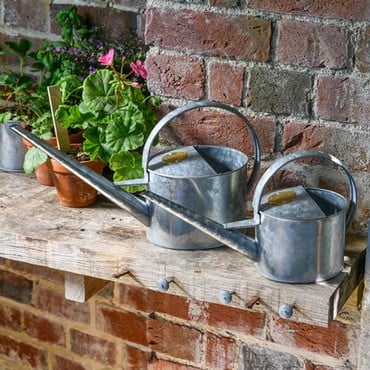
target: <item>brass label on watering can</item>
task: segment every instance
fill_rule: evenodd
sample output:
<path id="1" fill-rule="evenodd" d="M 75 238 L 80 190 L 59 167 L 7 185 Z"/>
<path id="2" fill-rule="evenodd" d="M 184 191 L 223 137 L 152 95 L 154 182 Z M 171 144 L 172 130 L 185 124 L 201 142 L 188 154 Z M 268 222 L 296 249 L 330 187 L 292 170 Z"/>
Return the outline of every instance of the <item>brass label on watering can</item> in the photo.
<path id="1" fill-rule="evenodd" d="M 182 161 L 187 158 L 188 154 L 186 151 L 176 151 L 169 154 L 163 156 L 161 159 L 163 163 L 168 164 L 178 163 L 178 162 Z"/>
<path id="2" fill-rule="evenodd" d="M 296 196 L 296 192 L 292 190 L 282 190 L 284 191 L 277 192 L 268 197 L 268 203 L 272 205 L 278 205 L 288 203 L 292 201 L 295 197 Z"/>

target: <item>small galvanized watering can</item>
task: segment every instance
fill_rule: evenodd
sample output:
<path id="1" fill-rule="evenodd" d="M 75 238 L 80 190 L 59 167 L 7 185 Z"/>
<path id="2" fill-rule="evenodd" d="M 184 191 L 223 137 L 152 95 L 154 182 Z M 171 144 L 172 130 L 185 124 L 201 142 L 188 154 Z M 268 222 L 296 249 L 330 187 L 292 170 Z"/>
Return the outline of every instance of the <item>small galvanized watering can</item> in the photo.
<path id="1" fill-rule="evenodd" d="M 249 121 L 237 110 L 229 106 L 215 102 L 195 102 L 176 109 L 161 119 L 152 131 L 143 148 L 142 164 L 144 171 L 144 178 L 112 184 L 102 177 L 73 161 L 62 153 L 57 151 L 24 130 L 14 127 L 15 131 L 52 157 L 60 162 L 68 169 L 142 222 L 148 226 L 147 233 L 148 239 L 155 244 L 163 247 L 175 249 L 209 249 L 223 244 L 169 212 L 149 201 L 143 200 L 128 193 L 116 185 L 135 185 L 142 184 L 146 185 L 149 191 L 213 220 L 220 224 L 235 221 L 246 217 L 247 209 L 247 193 L 252 187 L 258 171 L 260 162 L 260 152 L 258 140 L 255 132 Z M 248 157 L 240 151 L 230 148 L 217 146 L 199 145 L 176 148 L 157 154 L 150 158 L 150 149 L 160 130 L 174 118 L 188 111 L 200 108 L 214 108 L 228 111 L 239 117 L 246 125 L 253 139 L 254 159 L 253 169 L 248 179 L 247 173 Z"/>
<path id="2" fill-rule="evenodd" d="M 312 283 L 327 280 L 339 274 L 343 270 L 344 256 L 345 232 L 352 220 L 356 209 L 357 199 L 357 192 L 355 183 L 351 175 L 339 160 L 331 155 L 322 152 L 312 151 L 303 151 L 290 154 L 277 160 L 262 176 L 256 187 L 253 199 L 254 218 L 225 224 L 223 228 L 211 220 L 207 220 L 176 205 L 165 202 L 154 194 L 145 194 L 147 198 L 175 214 L 226 245 L 246 255 L 256 261 L 256 269 L 262 275 L 272 280 L 289 283 Z M 307 157 L 320 158 L 332 161 L 343 169 L 348 178 L 350 198 L 348 202 L 342 195 L 325 189 L 296 187 L 272 192 L 263 197 L 263 191 L 266 185 L 273 175 L 284 166 L 293 161 Z M 233 229 L 255 227 L 255 240 L 249 237 Z"/>

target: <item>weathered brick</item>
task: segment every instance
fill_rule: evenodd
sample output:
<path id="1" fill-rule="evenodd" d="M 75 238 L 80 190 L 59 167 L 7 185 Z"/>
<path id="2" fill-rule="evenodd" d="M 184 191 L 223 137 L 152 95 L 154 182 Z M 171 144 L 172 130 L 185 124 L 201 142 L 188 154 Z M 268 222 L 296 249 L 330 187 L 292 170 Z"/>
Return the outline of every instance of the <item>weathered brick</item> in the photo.
<path id="1" fill-rule="evenodd" d="M 159 319 L 149 319 L 147 329 L 149 346 L 153 351 L 162 353 L 181 359 L 191 361 L 197 363 L 201 361 L 201 354 L 200 349 L 202 341 L 202 333 L 193 328 L 170 322 Z"/>
<path id="2" fill-rule="evenodd" d="M 64 292 L 60 292 L 43 286 L 39 284 L 35 289 L 35 307 L 41 310 L 48 311 L 48 312 L 56 315 L 65 317 L 73 321 L 82 322 L 86 323 L 90 322 L 90 314 L 89 307 L 88 303 L 80 303 L 67 300 L 64 297 Z"/>
<path id="3" fill-rule="evenodd" d="M 234 58 L 249 61 L 265 61 L 269 60 L 271 30 L 270 21 L 245 15 L 224 14 L 186 9 L 151 8 L 147 9 L 146 27 L 146 43 L 168 49 L 192 52 L 204 55 L 226 58 Z"/>
<path id="4" fill-rule="evenodd" d="M 253 111 L 260 112 L 266 112 L 276 114 L 286 114 L 288 115 L 295 114 L 299 116 L 307 117 L 310 112 L 310 101 L 309 94 L 311 90 L 311 77 L 306 73 L 284 70 L 273 70 L 265 68 L 253 68 L 250 73 L 250 83 L 248 95 L 248 105 Z"/>
<path id="5" fill-rule="evenodd" d="M 283 20 L 279 22 L 279 34 L 277 42 L 277 60 L 286 64 L 301 65 L 311 67 L 325 67 L 335 69 L 342 69 L 347 67 L 348 41 L 348 34 L 346 28 L 342 26 L 331 25 L 327 25 L 291 20 Z"/>
<path id="6" fill-rule="evenodd" d="M 296 357 L 291 354 L 287 353 L 279 352 L 266 348 L 264 348 L 248 344 L 242 344 L 240 352 L 239 365 L 238 369 L 243 370 L 268 369 L 282 370 L 286 369 L 293 370 L 297 370 L 301 369 L 300 363 Z"/>
<path id="7" fill-rule="evenodd" d="M 69 370 L 90 370 L 91 368 L 89 364 L 85 366 L 70 359 L 65 358 L 57 355 L 52 355 L 52 369 Z"/>
<path id="8" fill-rule="evenodd" d="M 39 1 L 37 6 L 32 5 L 28 0 L 12 1 L 14 0 L 4 0 L 3 4 L 4 12 L 4 24 L 8 27 L 17 27 L 30 29 L 41 32 L 47 32 L 47 20 L 49 16 L 49 3 L 46 1 Z"/>
<path id="9" fill-rule="evenodd" d="M 17 261 L 10 261 L 10 265 L 12 269 L 20 272 L 23 276 L 27 275 L 31 275 L 32 278 L 43 279 L 54 283 L 59 285 L 64 286 L 64 273 L 60 271 L 44 267 L 25 263 Z"/>
<path id="10" fill-rule="evenodd" d="M 45 369 L 47 368 L 46 359 L 46 353 L 43 351 L 29 344 L 21 342 L 6 336 L 0 334 L 0 354 L 11 358 L 14 363 L 19 363 L 33 367 L 31 368 Z"/>
<path id="11" fill-rule="evenodd" d="M 75 329 L 71 329 L 70 332 L 71 344 L 71 348 L 72 352 L 76 353 L 84 357 L 92 359 L 104 364 L 112 366 L 115 364 L 116 348 L 114 343 L 109 341 L 80 331 Z"/>
<path id="12" fill-rule="evenodd" d="M 203 62 L 200 58 L 191 57 L 183 55 L 149 54 L 146 60 L 148 75 L 148 79 L 147 81 L 149 90 L 156 94 L 174 97 L 177 98 L 185 98 L 194 100 L 198 100 L 204 96 L 204 84 L 205 78 L 204 73 Z"/>
<path id="13" fill-rule="evenodd" d="M 357 123 L 363 125 L 369 125 L 370 97 L 370 78 L 363 79 L 354 77 L 321 76 L 318 80 L 317 87 L 316 114 L 317 118 L 348 123 Z"/>
<path id="14" fill-rule="evenodd" d="M 240 0 L 210 0 L 210 5 L 216 7 L 220 7 L 231 8 L 240 6 Z"/>
<path id="15" fill-rule="evenodd" d="M 254 156 L 253 141 L 250 132 L 245 123 L 238 117 L 234 114 L 223 111 L 217 111 L 209 109 L 203 109 L 189 111 L 175 119 L 171 123 L 169 128 L 164 128 L 161 133 L 162 139 L 170 144 L 177 145 L 217 145 L 234 148 L 243 152 L 250 156 Z M 260 144 L 262 155 L 267 155 L 273 152 L 276 129 L 275 121 L 267 117 L 255 118 L 247 117 L 255 130 Z"/>
<path id="16" fill-rule="evenodd" d="M 7 327 L 16 330 L 21 330 L 21 312 L 18 308 L 8 306 L 8 305 L 0 300 L 0 326 Z"/>
<path id="17" fill-rule="evenodd" d="M 130 370 L 147 369 L 148 364 L 152 356 L 152 354 L 133 347 L 127 346 L 125 346 L 124 357 L 122 362 L 123 366 L 122 365 L 122 370 Z"/>
<path id="18" fill-rule="evenodd" d="M 146 328 L 146 318 L 137 314 L 113 308 L 113 307 L 102 305 L 97 305 L 96 322 L 97 329 L 103 331 L 120 338 L 137 344 L 147 345 Z"/>
<path id="19" fill-rule="evenodd" d="M 146 4 L 146 0 L 113 0 L 112 2 L 114 6 L 129 8 L 132 8 L 133 11 L 140 11 L 143 9 L 145 9 Z"/>
<path id="20" fill-rule="evenodd" d="M 153 362 L 148 365 L 147 369 L 150 370 L 200 370 L 200 368 L 191 366 L 189 365 L 184 365 L 171 361 L 159 359 L 155 359 Z"/>
<path id="21" fill-rule="evenodd" d="M 201 307 L 204 311 L 203 315 L 198 320 L 203 324 L 232 331 L 239 332 L 261 338 L 264 338 L 265 334 L 265 313 L 251 310 L 244 310 L 224 305 L 209 303 L 205 307 Z"/>
<path id="22" fill-rule="evenodd" d="M 250 0 L 247 6 L 261 10 L 266 10 L 294 14 L 298 14 L 310 16 L 317 16 L 329 18 L 365 20 L 370 19 L 370 3 L 366 0 L 348 0 L 344 1 L 340 0 L 323 1 L 317 0 L 305 0 L 301 1 L 291 0 L 280 1 L 272 0 Z"/>
<path id="23" fill-rule="evenodd" d="M 228 370 L 226 369 L 233 369 L 234 359 L 236 347 L 235 339 L 230 338 L 217 336 L 207 332 L 206 338 L 207 342 L 206 353 L 206 362 L 209 368 Z"/>
<path id="24" fill-rule="evenodd" d="M 189 319 L 189 300 L 186 298 L 166 293 L 150 290 L 135 286 L 131 286 L 120 284 L 118 288 L 119 290 L 119 300 L 120 304 L 127 305 L 138 310 L 148 313 L 155 312 L 165 313 L 183 319 Z"/>
<path id="25" fill-rule="evenodd" d="M 104 30 L 109 37 L 117 41 L 122 40 L 123 34 L 123 30 L 132 29 L 136 29 L 138 26 L 136 22 L 137 18 L 129 11 L 118 11 L 109 7 L 109 8 L 96 7 L 88 6 L 84 7 L 80 6 L 78 8 L 78 14 L 84 17 L 89 25 L 100 27 L 104 27 Z"/>
<path id="26" fill-rule="evenodd" d="M 211 100 L 215 100 L 223 103 L 237 105 L 241 105 L 242 101 L 244 81 L 244 68 L 240 67 L 236 67 L 225 63 L 211 63 L 210 67 L 209 84 L 209 95 Z"/>
<path id="27" fill-rule="evenodd" d="M 370 26 L 362 30 L 357 29 L 357 33 L 359 34 L 359 38 L 357 46 L 355 53 L 355 65 L 357 69 L 361 72 L 366 73 L 370 72 Z"/>
<path id="28" fill-rule="evenodd" d="M 305 360 L 304 363 L 305 367 L 303 368 L 306 370 L 338 370 L 337 368 L 330 366 L 328 366 L 320 364 L 315 363 L 309 360 Z"/>
<path id="29" fill-rule="evenodd" d="M 63 326 L 55 322 L 53 322 L 45 318 L 38 315 L 35 315 L 29 312 L 24 312 L 24 329 L 27 334 L 39 340 L 59 345 L 65 345 L 65 331 Z"/>
<path id="30" fill-rule="evenodd" d="M 358 344 L 359 328 L 355 325 L 348 325 L 338 322 L 332 322 L 328 328 L 320 327 L 288 320 L 284 320 L 279 318 L 272 318 L 270 331 L 271 339 L 274 342 L 286 346 L 297 348 L 302 348 L 314 352 L 328 355 L 337 358 L 346 358 L 351 359 L 351 348 L 356 349 Z"/>
<path id="31" fill-rule="evenodd" d="M 22 303 L 29 304 L 31 303 L 33 288 L 33 282 L 19 275 L 10 272 L 4 271 L 0 271 L 0 295 L 14 300 Z"/>
<path id="32" fill-rule="evenodd" d="M 327 152 L 337 157 L 348 167 L 350 171 L 361 171 L 370 172 L 370 156 L 369 149 L 370 135 L 368 131 L 359 129 L 355 131 L 352 127 L 344 128 L 321 124 L 317 125 L 302 123 L 292 121 L 285 123 L 283 127 L 282 146 L 282 150 L 284 154 L 291 152 L 307 149 L 314 149 Z"/>

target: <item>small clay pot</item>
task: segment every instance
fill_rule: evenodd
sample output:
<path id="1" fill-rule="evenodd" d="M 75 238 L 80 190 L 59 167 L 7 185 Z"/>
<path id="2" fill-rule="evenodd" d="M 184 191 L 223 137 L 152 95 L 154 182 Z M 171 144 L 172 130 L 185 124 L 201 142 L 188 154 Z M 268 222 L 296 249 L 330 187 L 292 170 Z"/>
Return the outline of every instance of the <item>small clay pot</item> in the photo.
<path id="1" fill-rule="evenodd" d="M 64 206 L 77 208 L 86 207 L 95 203 L 97 198 L 97 191 L 77 176 L 72 173 L 57 161 L 51 158 L 48 162 L 48 165 L 51 171 L 60 204 Z M 80 163 L 92 169 L 101 175 L 106 164 L 99 161 L 93 161 L 82 161 Z"/>
<path id="2" fill-rule="evenodd" d="M 50 171 L 50 167 L 46 161 L 45 163 L 41 164 L 35 171 L 35 176 L 38 182 L 43 185 L 48 186 L 54 186 L 54 182 L 53 177 Z M 71 143 L 80 143 L 83 141 L 82 132 L 81 130 L 79 133 L 73 134 L 69 136 L 69 139 Z M 49 144 L 55 147 L 57 146 L 57 142 L 56 137 L 52 137 L 51 139 L 45 141 Z M 23 142 L 27 149 L 28 151 L 33 145 L 25 139 L 23 139 Z"/>

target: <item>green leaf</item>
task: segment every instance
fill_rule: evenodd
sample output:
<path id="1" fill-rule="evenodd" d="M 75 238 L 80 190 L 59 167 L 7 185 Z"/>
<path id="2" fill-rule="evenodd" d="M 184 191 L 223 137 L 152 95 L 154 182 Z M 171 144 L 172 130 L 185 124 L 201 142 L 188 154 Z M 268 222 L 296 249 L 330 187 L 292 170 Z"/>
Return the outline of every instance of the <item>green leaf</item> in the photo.
<path id="1" fill-rule="evenodd" d="M 5 41 L 4 44 L 8 46 L 11 50 L 17 54 L 22 58 L 23 58 L 27 55 L 28 51 L 32 48 L 32 45 L 31 41 L 21 38 L 18 43 L 10 41 Z"/>
<path id="2" fill-rule="evenodd" d="M 131 104 L 112 113 L 109 119 L 109 123 L 106 129 L 106 143 L 112 150 L 112 152 L 116 153 L 122 150 L 124 151 L 137 149 L 144 144 L 144 134 L 143 132 L 145 127 L 144 122 L 144 117 L 141 111 L 134 105 Z"/>
<path id="3" fill-rule="evenodd" d="M 101 128 L 97 127 L 92 127 L 94 128 L 89 128 L 84 131 L 83 136 L 85 139 L 83 143 L 83 149 L 85 153 L 89 155 L 91 159 L 99 159 L 104 162 L 108 162 L 111 154 L 104 145 L 104 141 L 105 135 Z"/>
<path id="4" fill-rule="evenodd" d="M 84 80 L 83 87 L 83 91 L 82 96 L 83 102 L 87 107 L 93 111 L 103 111 L 106 113 L 110 113 L 114 110 L 116 102 L 115 89 L 113 85 L 114 79 L 114 75 L 112 71 L 107 69 L 102 69 L 95 72 L 90 75 Z"/>
<path id="5" fill-rule="evenodd" d="M 140 154 L 136 152 L 121 151 L 121 152 L 113 154 L 109 162 L 110 168 L 114 171 L 113 180 L 116 181 L 130 180 L 131 179 L 142 178 L 144 173 L 142 166 L 142 158 Z M 145 190 L 145 186 L 124 186 L 123 188 L 127 191 L 132 192 L 136 192 L 140 191 Z"/>
<path id="6" fill-rule="evenodd" d="M 12 113 L 7 111 L 7 112 L 0 113 L 0 123 L 5 123 L 11 120 L 12 116 Z"/>
<path id="7" fill-rule="evenodd" d="M 40 165 L 46 162 L 48 158 L 47 154 L 37 148 L 33 147 L 31 149 L 27 151 L 24 159 L 24 163 L 23 166 L 25 174 L 29 174 L 36 170 Z"/>
<path id="8" fill-rule="evenodd" d="M 95 125 L 92 123 L 95 121 L 95 117 L 91 114 L 83 114 L 81 113 L 78 105 L 72 106 L 64 105 L 60 105 L 56 111 L 55 114 L 57 120 L 63 127 L 68 128 L 84 129 Z"/>

